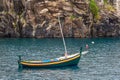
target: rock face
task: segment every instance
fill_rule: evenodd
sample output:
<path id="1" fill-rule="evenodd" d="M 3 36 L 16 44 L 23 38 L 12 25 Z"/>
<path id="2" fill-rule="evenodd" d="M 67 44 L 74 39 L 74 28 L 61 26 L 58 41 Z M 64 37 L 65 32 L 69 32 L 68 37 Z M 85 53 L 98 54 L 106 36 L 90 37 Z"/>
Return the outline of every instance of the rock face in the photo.
<path id="1" fill-rule="evenodd" d="M 89 11 L 89 7 L 88 3 L 85 2 L 85 0 L 17 0 L 0 0 L 0 3 L 4 3 L 0 5 L 0 37 L 33 37 L 37 38 L 52 37 L 61 37 L 61 35 L 59 25 L 58 17 L 60 17 L 60 21 L 62 26 L 63 32 L 65 37 L 86 38 L 84 37 L 95 37 L 114 36 L 119 36 L 120 34 L 120 22 L 118 18 L 113 14 L 110 14 L 100 15 L 105 16 L 98 22 L 100 23 L 94 23 L 93 26 L 92 30 L 90 26 L 91 24 L 92 16 L 90 12 Z M 92 31 L 92 35 L 91 33 Z"/>
<path id="2" fill-rule="evenodd" d="M 105 16 L 101 19 L 101 23 L 97 24 L 95 24 L 94 30 L 93 35 L 94 33 L 94 37 L 111 37 L 120 36 L 120 19 L 116 16 L 112 14 L 109 14 L 109 16 L 105 15 L 107 16 Z"/>

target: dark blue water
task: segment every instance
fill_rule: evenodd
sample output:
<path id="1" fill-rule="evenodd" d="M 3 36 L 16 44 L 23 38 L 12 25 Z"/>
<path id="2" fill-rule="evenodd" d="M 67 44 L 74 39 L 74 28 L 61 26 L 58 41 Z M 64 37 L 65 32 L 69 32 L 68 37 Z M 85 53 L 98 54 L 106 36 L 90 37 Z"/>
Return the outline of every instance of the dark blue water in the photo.
<path id="1" fill-rule="evenodd" d="M 21 71 L 18 70 L 18 67 L 17 62 L 18 58 L 17 55 L 23 55 L 23 57 L 21 58 L 28 60 L 39 60 L 44 59 L 55 58 L 63 55 L 64 51 L 63 44 L 61 39 L 0 39 L 0 80 L 120 80 L 120 38 L 110 38 L 82 39 L 77 39 L 67 38 L 66 40 L 68 52 L 70 54 L 78 52 L 79 52 L 80 45 L 81 46 L 85 47 L 86 44 L 90 45 L 89 46 L 89 51 L 91 51 L 87 54 L 82 56 L 80 61 L 77 67 L 72 67 L 49 69 L 24 69 Z M 94 43 L 96 44 L 91 44 L 92 41 L 96 42 Z"/>

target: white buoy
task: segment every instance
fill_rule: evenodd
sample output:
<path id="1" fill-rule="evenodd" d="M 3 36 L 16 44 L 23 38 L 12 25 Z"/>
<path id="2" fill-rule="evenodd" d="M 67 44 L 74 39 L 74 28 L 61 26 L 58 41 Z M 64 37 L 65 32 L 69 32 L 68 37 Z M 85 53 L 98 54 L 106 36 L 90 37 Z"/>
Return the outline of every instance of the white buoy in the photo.
<path id="1" fill-rule="evenodd" d="M 94 44 L 96 42 L 93 41 L 90 43 Z"/>

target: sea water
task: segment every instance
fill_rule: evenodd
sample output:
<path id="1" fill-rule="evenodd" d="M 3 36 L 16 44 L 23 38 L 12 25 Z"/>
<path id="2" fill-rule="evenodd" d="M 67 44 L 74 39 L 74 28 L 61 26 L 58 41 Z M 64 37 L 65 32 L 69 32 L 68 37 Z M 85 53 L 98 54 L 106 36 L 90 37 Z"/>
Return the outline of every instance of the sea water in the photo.
<path id="1" fill-rule="evenodd" d="M 84 52 L 86 50 L 85 48 L 86 44 L 89 46 L 88 51 L 89 49 L 89 53 L 82 55 L 81 59 L 78 64 L 78 66 L 68 67 L 57 68 L 47 69 L 27 69 L 19 70 L 18 67 L 18 55 L 21 55 L 23 60 L 41 60 L 55 58 L 59 57 L 64 55 L 64 48 L 63 43 L 61 38 L 48 38 L 42 39 L 18 38 L 4 38 L 6 39 L 1 38 L 0 41 L 0 80 L 120 80 L 120 38 L 93 38 L 85 39 L 65 38 L 66 43 L 68 52 L 68 54 L 73 54 L 79 52 L 80 47 L 83 47 Z M 92 43 L 93 41 L 94 43 L 94 44 Z"/>

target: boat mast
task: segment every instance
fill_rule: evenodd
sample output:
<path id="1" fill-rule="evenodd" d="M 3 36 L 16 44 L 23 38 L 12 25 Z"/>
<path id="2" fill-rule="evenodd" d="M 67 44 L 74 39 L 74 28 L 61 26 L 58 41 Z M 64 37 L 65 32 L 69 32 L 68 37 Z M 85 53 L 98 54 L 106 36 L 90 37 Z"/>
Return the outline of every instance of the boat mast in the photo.
<path id="1" fill-rule="evenodd" d="M 61 33 L 64 46 L 65 51 L 64 55 L 65 55 L 66 58 L 67 56 L 67 50 L 65 41 L 63 33 L 62 26 L 60 21 L 60 17 L 58 15 L 58 19 L 60 28 Z"/>

